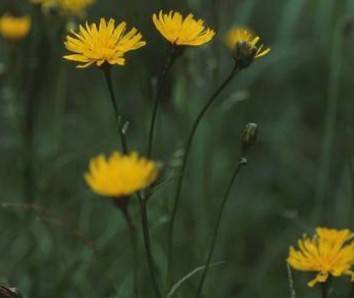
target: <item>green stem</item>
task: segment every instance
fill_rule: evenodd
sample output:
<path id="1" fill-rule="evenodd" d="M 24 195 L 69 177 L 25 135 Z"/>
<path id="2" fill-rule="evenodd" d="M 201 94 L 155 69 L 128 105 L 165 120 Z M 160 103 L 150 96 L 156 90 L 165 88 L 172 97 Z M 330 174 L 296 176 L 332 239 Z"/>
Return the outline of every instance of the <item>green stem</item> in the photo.
<path id="1" fill-rule="evenodd" d="M 316 202 L 317 206 L 315 209 L 314 219 L 313 217 L 314 222 L 320 222 L 323 211 L 326 193 L 328 193 L 328 181 L 331 164 L 336 122 L 339 97 L 340 76 L 342 65 L 342 54 L 341 56 L 343 20 L 339 20 L 335 30 L 332 48 L 330 67 L 330 73 L 328 91 L 328 96 L 326 108 L 324 133 L 324 137 L 322 145 L 322 150 L 318 180 L 316 192 Z"/>
<path id="2" fill-rule="evenodd" d="M 178 181 L 173 205 L 172 213 L 169 226 L 168 243 L 168 284 L 172 278 L 173 246 L 173 240 L 174 228 L 178 206 L 179 204 L 184 178 L 187 163 L 190 151 L 195 134 L 198 128 L 201 121 L 206 113 L 217 98 L 218 96 L 231 81 L 237 73 L 238 73 L 239 69 L 236 64 L 235 64 L 232 70 L 223 82 L 212 95 L 200 112 L 196 118 L 194 122 L 186 143 L 184 155 L 182 163 L 181 170 Z"/>
<path id="3" fill-rule="evenodd" d="M 114 110 L 117 123 L 118 123 L 118 127 L 120 138 L 121 143 L 122 151 L 124 154 L 128 153 L 128 148 L 125 134 L 124 129 L 124 122 L 122 121 L 122 117 L 120 116 L 117 102 L 113 87 L 112 80 L 111 69 L 110 65 L 107 64 L 102 67 L 104 74 L 105 79 L 112 103 Z"/>
<path id="4" fill-rule="evenodd" d="M 321 290 L 322 298 L 328 298 L 328 282 L 323 282 L 325 283 L 321 283 Z"/>
<path id="5" fill-rule="evenodd" d="M 139 298 L 138 287 L 139 282 L 138 279 L 138 244 L 136 230 L 135 226 L 127 209 L 122 209 L 122 212 L 126 220 L 129 230 L 131 244 L 133 252 L 133 264 L 134 286 L 134 292 L 135 298 Z"/>
<path id="6" fill-rule="evenodd" d="M 122 150 L 123 153 L 126 154 L 128 153 L 128 146 L 124 130 L 124 123 L 122 122 L 122 118 L 119 112 L 118 106 L 112 82 L 111 66 L 107 64 L 102 67 L 105 79 L 110 96 L 111 100 L 114 110 L 116 120 L 118 124 L 118 127 L 120 138 Z M 136 298 L 139 296 L 138 291 L 138 245 L 135 225 L 134 224 L 131 218 L 126 205 L 120 207 L 125 218 L 128 226 L 129 227 L 130 239 L 133 252 L 133 271 L 134 279 L 134 294 Z"/>
<path id="7" fill-rule="evenodd" d="M 37 36 L 35 39 L 34 35 L 30 45 L 31 57 L 35 62 L 31 64 L 28 70 L 29 77 L 27 79 L 28 83 L 28 93 L 24 107 L 25 111 L 24 128 L 24 155 L 25 159 L 24 170 L 24 195 L 29 203 L 33 203 L 35 199 L 35 194 L 37 186 L 37 181 L 35 173 L 35 168 L 36 156 L 34 140 L 35 132 L 35 123 L 38 117 L 40 93 L 41 93 L 46 74 L 45 66 L 49 60 L 50 54 L 48 50 L 48 41 L 44 33 L 43 29 L 45 26 L 43 18 L 39 11 L 36 11 L 33 17 Z"/>
<path id="8" fill-rule="evenodd" d="M 221 222 L 223 213 L 228 199 L 232 189 L 232 187 L 240 171 L 243 166 L 247 165 L 247 159 L 243 157 L 239 161 L 234 171 L 231 179 L 227 187 L 222 201 L 218 212 L 217 219 L 212 238 L 209 250 L 205 264 L 205 267 L 202 274 L 198 288 L 196 296 L 196 298 L 199 298 L 201 295 L 203 287 L 210 265 L 211 260 L 214 250 Z"/>
<path id="9" fill-rule="evenodd" d="M 173 47 L 172 46 L 166 62 L 163 70 L 159 80 L 158 81 L 157 90 L 155 95 L 153 108 L 151 117 L 147 149 L 147 157 L 150 158 L 152 154 L 152 150 L 155 128 L 156 121 L 157 119 L 158 109 L 162 98 L 163 92 L 164 87 L 167 76 L 175 61 L 178 56 L 177 48 Z"/>
<path id="10" fill-rule="evenodd" d="M 45 33 L 45 29 L 47 25 L 40 10 L 35 8 L 32 14 L 33 26 L 31 36 L 27 50 L 30 55 L 26 55 L 22 70 L 24 77 L 23 87 L 26 91 L 24 105 L 23 133 L 24 139 L 24 154 L 23 152 L 24 164 L 23 172 L 24 178 L 24 193 L 26 202 L 31 205 L 37 200 L 37 190 L 38 182 L 35 167 L 37 163 L 36 145 L 34 140 L 36 132 L 36 122 L 38 119 L 40 108 L 40 97 L 48 74 L 47 67 L 52 53 L 50 52 L 49 41 Z M 33 277 L 34 282 L 28 294 L 29 297 L 34 297 L 37 295 L 36 290 L 39 285 L 37 277 L 42 273 L 34 264 L 29 266 L 29 270 L 28 274 Z M 33 230 L 29 228 L 33 219 L 30 213 L 25 221 L 28 221 L 27 228 L 30 241 L 35 241 L 36 237 Z M 36 253 L 35 247 L 28 253 Z"/>
<path id="11" fill-rule="evenodd" d="M 213 28 L 217 31 L 218 31 L 219 25 L 220 10 L 219 7 L 219 0 L 212 0 L 212 11 L 214 23 L 214 27 Z M 215 47 L 218 49 L 219 49 L 219 47 Z"/>
<path id="12" fill-rule="evenodd" d="M 146 254 L 150 276 L 155 295 L 157 298 L 161 298 L 162 297 L 158 283 L 155 274 L 154 266 L 154 262 L 152 254 L 151 243 L 151 237 L 149 227 L 148 216 L 146 207 L 146 203 L 145 199 L 140 195 L 142 194 L 138 194 L 138 196 L 140 207 L 141 216 L 143 232 L 145 249 L 146 250 Z"/>
<path id="13" fill-rule="evenodd" d="M 351 154 L 349 158 L 349 163 L 348 161 L 349 169 L 350 187 L 350 208 L 351 212 L 348 214 L 350 214 L 349 221 L 350 226 L 352 226 L 354 225 L 353 218 L 353 211 L 354 193 L 354 178 L 353 159 L 353 154 Z"/>
<path id="14" fill-rule="evenodd" d="M 133 271 L 134 277 L 134 285 L 135 297 L 138 298 L 139 298 L 139 285 L 138 266 L 139 262 L 138 261 L 138 247 L 137 234 L 135 229 L 130 231 L 131 236 L 131 240 L 133 251 L 133 267 L 134 273 Z"/>

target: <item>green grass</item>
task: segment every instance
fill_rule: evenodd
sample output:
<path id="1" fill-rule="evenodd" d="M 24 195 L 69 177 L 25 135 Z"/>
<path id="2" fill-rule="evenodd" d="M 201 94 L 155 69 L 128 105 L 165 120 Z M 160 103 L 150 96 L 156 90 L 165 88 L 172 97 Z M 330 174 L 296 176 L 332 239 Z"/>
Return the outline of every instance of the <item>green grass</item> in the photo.
<path id="1" fill-rule="evenodd" d="M 127 1 L 100 0 L 90 9 L 87 18 L 90 22 L 102 16 L 126 20 L 141 30 L 148 43 L 146 47 L 129 55 L 127 66 L 113 68 L 114 87 L 124 114 L 130 121 L 128 136 L 131 147 L 141 152 L 145 151 L 155 84 L 167 55 L 167 44 L 155 30 L 151 21 L 151 14 L 159 9 L 178 9 L 185 13 L 191 11 L 217 29 L 218 37 L 210 45 L 186 50 L 169 75 L 158 119 L 153 157 L 163 164 L 167 179 L 148 204 L 154 255 L 161 282 L 165 282 L 168 222 L 184 143 L 196 114 L 230 70 L 233 61 L 222 42 L 223 35 L 231 25 L 247 25 L 262 36 L 264 43 L 272 47 L 271 55 L 257 61 L 244 71 L 227 87 L 204 119 L 194 141 L 176 222 L 175 247 L 175 281 L 203 264 L 216 218 L 217 209 L 240 153 L 239 137 L 244 124 L 255 121 L 260 127 L 258 142 L 249 155 L 249 164 L 238 177 L 227 205 L 212 262 L 226 262 L 210 269 L 204 288 L 204 297 L 263 297 L 290 297 L 288 274 L 285 261 L 289 248 L 303 232 L 309 232 L 320 225 L 354 229 L 353 186 L 353 97 L 354 33 L 348 29 L 342 37 L 337 57 L 331 56 L 338 22 L 344 19 L 353 26 L 354 1 L 251 0 Z M 122 216 L 109 200 L 91 193 L 83 179 L 89 159 L 99 153 L 108 153 L 119 148 L 119 139 L 114 128 L 114 114 L 102 74 L 95 67 L 81 71 L 62 59 L 64 34 L 60 30 L 63 19 L 57 16 L 43 17 L 43 25 L 34 22 L 31 36 L 14 47 L 0 40 L 0 236 L 0 283 L 17 287 L 25 297 L 45 298 L 98 297 L 132 298 L 132 253 L 129 243 L 129 234 Z M 34 125 L 33 152 L 30 156 L 34 163 L 35 182 L 33 200 L 24 195 L 23 173 L 28 152 L 24 148 L 24 108 L 31 94 L 35 105 L 32 114 Z M 326 157 L 328 176 L 323 179 L 323 145 L 329 87 L 334 76 L 336 80 L 338 101 L 330 153 Z M 148 273 L 142 237 L 138 201 L 131 201 L 131 211 L 139 232 L 139 273 L 141 297 L 154 297 Z M 305 285 L 312 275 L 293 271 L 293 281 L 297 297 L 320 297 L 320 289 L 310 289 Z M 34 14 L 33 7 L 26 1 L 5 0 L 0 2 L 0 13 L 9 11 Z M 200 274 L 196 274 L 182 285 L 174 297 L 194 297 Z M 331 297 L 353 297 L 353 287 L 343 278 L 333 282 L 334 292 Z M 45 212 L 28 208 L 27 204 L 39 205 Z M 39 68 L 38 76 L 30 75 L 36 62 Z M 41 40 L 45 46 L 39 49 L 40 57 L 35 47 Z M 318 202 L 318 192 L 322 192 L 321 209 Z M 338 61 L 342 61 L 342 67 L 335 73 Z"/>

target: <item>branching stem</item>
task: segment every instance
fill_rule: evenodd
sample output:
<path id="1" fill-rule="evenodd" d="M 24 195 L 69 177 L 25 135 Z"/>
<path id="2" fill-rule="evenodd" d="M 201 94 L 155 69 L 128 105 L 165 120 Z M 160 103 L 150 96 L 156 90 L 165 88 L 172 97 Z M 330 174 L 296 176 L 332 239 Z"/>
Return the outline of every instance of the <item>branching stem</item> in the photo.
<path id="1" fill-rule="evenodd" d="M 193 141 L 195 135 L 201 121 L 203 119 L 207 112 L 219 95 L 224 89 L 232 80 L 239 70 L 237 64 L 235 64 L 231 72 L 222 83 L 211 96 L 207 102 L 201 110 L 195 119 L 190 132 L 186 143 L 184 155 L 181 168 L 180 173 L 177 184 L 176 192 L 174 197 L 172 213 L 169 226 L 168 243 L 168 284 L 170 281 L 172 276 L 173 248 L 173 242 L 174 228 L 178 206 L 179 204 L 181 194 L 184 178 L 187 163 L 190 151 Z"/>

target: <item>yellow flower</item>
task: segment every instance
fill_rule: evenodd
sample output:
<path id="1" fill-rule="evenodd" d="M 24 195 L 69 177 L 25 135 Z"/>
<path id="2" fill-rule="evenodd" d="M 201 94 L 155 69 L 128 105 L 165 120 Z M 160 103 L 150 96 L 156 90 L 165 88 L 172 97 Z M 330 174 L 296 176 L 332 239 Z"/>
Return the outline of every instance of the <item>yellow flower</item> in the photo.
<path id="1" fill-rule="evenodd" d="M 87 67 L 95 63 L 97 66 L 101 66 L 105 63 L 113 65 L 125 65 L 125 59 L 124 55 L 129 51 L 138 49 L 146 44 L 146 42 L 141 40 L 142 36 L 137 30 L 136 28 L 132 28 L 128 33 L 125 33 L 126 29 L 126 23 L 122 22 L 117 26 L 115 26 L 115 21 L 111 18 L 108 23 L 104 18 L 101 18 L 98 28 L 95 23 L 90 25 L 86 23 L 85 27 L 80 26 L 78 34 L 72 31 L 72 36 L 68 35 L 65 44 L 67 50 L 76 53 L 74 54 L 64 56 L 65 59 L 75 61 L 81 63 L 78 67 L 81 68 Z"/>
<path id="2" fill-rule="evenodd" d="M 110 157 L 106 159 L 103 155 L 97 157 L 90 160 L 89 171 L 84 176 L 87 183 L 92 190 L 98 194 L 109 197 L 116 198 L 123 196 L 127 196 L 147 187 L 156 180 L 158 172 L 156 163 L 138 156 L 137 152 L 133 152 L 127 155 L 123 155 L 117 152 L 113 152 Z"/>
<path id="3" fill-rule="evenodd" d="M 326 282 L 330 275 L 336 277 L 343 275 L 348 275 L 351 277 L 351 281 L 354 281 L 354 273 L 351 269 L 354 264 L 354 235 L 349 229 L 339 230 L 324 228 L 317 228 L 315 234 L 312 239 L 305 235 L 298 242 L 299 249 L 297 250 L 291 246 L 289 252 L 289 256 L 286 261 L 291 265 L 291 267 L 297 270 L 303 271 L 318 272 L 317 276 L 307 284 L 312 287 L 317 283 L 322 283 Z"/>
<path id="4" fill-rule="evenodd" d="M 252 63 L 255 58 L 260 58 L 268 54 L 272 50 L 269 48 L 264 48 L 264 44 L 257 45 L 260 39 L 260 37 L 256 35 L 245 27 L 233 27 L 227 32 L 225 40 L 226 44 L 230 49 L 233 53 L 234 58 L 241 68 L 248 67 Z"/>
<path id="5" fill-rule="evenodd" d="M 255 56 L 255 58 L 259 58 L 264 56 L 268 54 L 271 50 L 270 48 L 264 48 L 264 44 L 258 45 L 256 44 L 260 41 L 260 37 L 256 35 L 246 28 L 242 27 L 234 27 L 228 31 L 226 38 L 226 44 L 232 51 L 238 43 L 245 43 L 249 44 L 251 48 L 255 48 L 257 50 Z"/>
<path id="6" fill-rule="evenodd" d="M 48 12 L 48 10 L 54 9 L 58 9 L 60 8 L 59 1 L 61 0 L 31 0 L 32 3 L 41 5 L 41 9 L 42 8 L 44 12 Z"/>
<path id="7" fill-rule="evenodd" d="M 212 40 L 216 33 L 211 29 L 205 26 L 203 20 L 195 20 L 193 14 L 189 14 L 184 20 L 182 16 L 179 12 L 170 11 L 168 14 L 160 11 L 158 15 L 153 13 L 153 20 L 154 24 L 157 29 L 172 45 L 177 46 L 198 46 L 206 43 Z"/>
<path id="8" fill-rule="evenodd" d="M 59 7 L 64 13 L 76 15 L 81 15 L 88 7 L 90 5 L 93 3 L 93 0 L 58 0 L 58 5 Z"/>
<path id="9" fill-rule="evenodd" d="M 41 4 L 44 10 L 45 9 L 49 9 L 54 8 L 58 9 L 61 13 L 69 15 L 77 15 L 79 16 L 83 14 L 86 10 L 94 1 L 95 0 L 32 0 L 32 2 Z"/>
<path id="10" fill-rule="evenodd" d="M 5 15 L 0 18 L 0 33 L 5 39 L 12 40 L 18 40 L 23 38 L 27 36 L 30 30 L 31 26 L 31 20 L 29 16 L 19 17 L 14 17 L 9 15 Z"/>

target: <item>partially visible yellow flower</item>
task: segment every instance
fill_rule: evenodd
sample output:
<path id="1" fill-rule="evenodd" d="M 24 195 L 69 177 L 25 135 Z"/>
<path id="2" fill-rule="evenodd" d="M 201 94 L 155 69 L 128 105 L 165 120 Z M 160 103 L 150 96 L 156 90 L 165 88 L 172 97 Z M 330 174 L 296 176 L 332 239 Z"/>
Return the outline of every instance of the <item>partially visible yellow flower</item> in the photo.
<path id="1" fill-rule="evenodd" d="M 105 156 L 101 155 L 90 160 L 89 170 L 84 176 L 87 183 L 92 190 L 98 194 L 109 197 L 116 198 L 123 196 L 127 196 L 145 188 L 156 180 L 158 173 L 157 164 L 154 162 L 138 156 L 137 152 L 133 152 L 127 155 L 123 155 L 117 152 L 113 152 L 109 158 L 105 158 Z"/>
<path id="2" fill-rule="evenodd" d="M 48 4 L 53 3 L 57 1 L 58 0 L 30 0 L 32 3 L 46 5 L 50 5 Z"/>
<path id="3" fill-rule="evenodd" d="M 59 7 L 63 12 L 68 14 L 79 15 L 83 14 L 86 10 L 94 1 L 92 0 L 58 0 L 58 5 Z"/>
<path id="4" fill-rule="evenodd" d="M 354 273 L 351 268 L 354 264 L 354 235 L 349 229 L 339 230 L 324 228 L 317 228 L 316 233 L 311 239 L 305 234 L 302 239 L 298 240 L 298 250 L 291 246 L 289 252 L 289 256 L 287 260 L 291 267 L 297 270 L 303 271 L 318 272 L 316 277 L 307 284 L 312 287 L 317 283 L 322 283 L 326 282 L 330 275 L 336 277 L 344 275 L 350 275 L 352 283 L 354 280 Z"/>
<path id="5" fill-rule="evenodd" d="M 8 15 L 5 15 L 0 18 L 0 33 L 5 39 L 12 40 L 18 40 L 22 39 L 27 36 L 30 30 L 31 26 L 31 18 L 28 16 L 20 17 L 16 17 Z"/>
<path id="6" fill-rule="evenodd" d="M 272 50 L 269 48 L 265 48 L 263 44 L 257 45 L 261 38 L 248 29 L 244 27 L 233 27 L 227 32 L 225 40 L 226 44 L 230 49 L 233 53 L 234 58 L 241 64 L 241 66 L 247 67 L 255 58 L 260 58 L 268 54 Z"/>
<path id="7" fill-rule="evenodd" d="M 215 35 L 214 31 L 204 25 L 204 21 L 200 19 L 195 21 L 193 14 L 189 14 L 184 20 L 182 16 L 179 12 L 170 11 L 169 13 L 164 13 L 161 10 L 158 15 L 153 13 L 153 22 L 158 31 L 174 46 L 198 46 L 206 43 L 212 40 Z"/>
<path id="8" fill-rule="evenodd" d="M 108 22 L 103 18 L 101 18 L 99 25 L 86 23 L 85 27 L 81 26 L 79 28 L 79 33 L 72 32 L 72 36 L 68 35 L 66 38 L 65 46 L 67 50 L 75 53 L 73 54 L 64 56 L 65 59 L 82 63 L 77 67 L 84 68 L 94 64 L 101 66 L 105 63 L 113 65 L 125 65 L 125 58 L 124 56 L 127 52 L 138 49 L 144 46 L 146 42 L 142 40 L 142 36 L 135 27 L 126 33 L 126 23 L 122 22 L 115 27 L 115 22 L 112 18 Z"/>
<path id="9" fill-rule="evenodd" d="M 82 15 L 91 4 L 93 4 L 94 0 L 32 0 L 33 3 L 36 3 L 41 4 L 44 9 L 50 9 L 54 8 L 58 9 L 61 13 L 69 15 Z"/>

